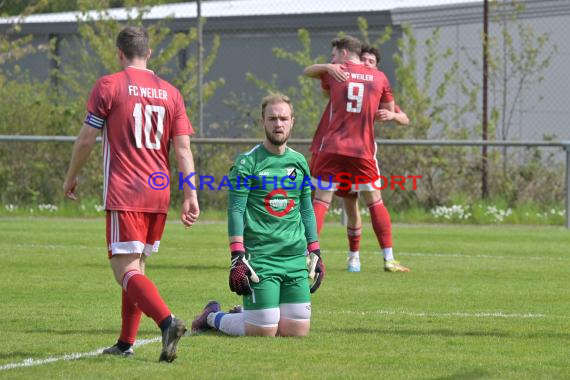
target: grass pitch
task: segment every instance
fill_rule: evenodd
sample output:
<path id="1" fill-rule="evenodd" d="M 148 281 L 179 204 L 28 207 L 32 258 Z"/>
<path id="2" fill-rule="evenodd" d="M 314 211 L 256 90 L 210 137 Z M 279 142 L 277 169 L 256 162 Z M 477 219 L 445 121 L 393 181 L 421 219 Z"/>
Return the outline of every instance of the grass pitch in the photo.
<path id="1" fill-rule="evenodd" d="M 556 227 L 486 227 L 423 225 L 419 226 L 395 225 L 395 257 L 413 270 L 408 274 L 391 274 L 382 272 L 382 259 L 370 227 L 365 228 L 361 252 L 362 273 L 345 272 L 346 239 L 343 227 L 337 224 L 326 224 L 321 240 L 328 275 L 313 299 L 312 333 L 307 338 L 231 338 L 213 332 L 182 339 L 177 360 L 171 364 L 157 363 L 160 349 L 159 334 L 159 330 L 150 319 L 144 317 L 138 338 L 145 344 L 135 348 L 136 357 L 129 359 L 97 355 L 97 350 L 115 343 L 120 325 L 120 288 L 115 284 L 106 258 L 103 219 L 2 218 L 0 246 L 0 378 L 200 378 L 292 379 L 301 378 L 472 379 L 535 379 L 570 378 L 570 292 L 570 232 Z M 218 299 L 225 309 L 242 301 L 226 286 L 229 263 L 225 223 L 201 223 L 187 231 L 178 223 L 168 223 L 159 254 L 150 259 L 146 270 L 175 314 L 190 322 L 209 299 Z M 64 360 L 66 354 L 77 354 L 78 360 Z"/>

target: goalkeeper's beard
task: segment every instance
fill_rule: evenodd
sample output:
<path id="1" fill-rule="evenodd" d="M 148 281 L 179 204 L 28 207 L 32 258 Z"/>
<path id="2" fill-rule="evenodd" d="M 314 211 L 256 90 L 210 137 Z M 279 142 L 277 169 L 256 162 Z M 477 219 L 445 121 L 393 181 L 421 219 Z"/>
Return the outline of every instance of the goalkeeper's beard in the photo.
<path id="1" fill-rule="evenodd" d="M 274 136 L 271 132 L 266 129 L 265 130 L 266 138 L 271 144 L 277 146 L 275 147 L 279 147 L 283 145 L 287 142 L 291 132 L 290 128 L 289 133 L 285 134 L 285 132 L 277 136 Z"/>

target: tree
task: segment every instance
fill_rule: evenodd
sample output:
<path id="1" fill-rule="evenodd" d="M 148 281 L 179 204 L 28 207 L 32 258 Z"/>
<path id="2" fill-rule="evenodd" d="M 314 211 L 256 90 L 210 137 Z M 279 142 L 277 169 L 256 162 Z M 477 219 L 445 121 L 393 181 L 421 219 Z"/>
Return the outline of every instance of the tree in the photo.
<path id="1" fill-rule="evenodd" d="M 493 103 L 490 109 L 489 135 L 503 141 L 520 138 L 512 129 L 516 112 L 523 113 L 531 111 L 542 99 L 542 95 L 536 93 L 536 88 L 544 79 L 544 75 L 558 49 L 557 44 L 551 44 L 550 33 L 537 34 L 531 24 L 521 21 L 521 15 L 526 7 L 519 0 L 510 0 L 501 2 L 492 2 L 491 12 L 493 24 L 489 38 L 489 52 L 488 56 L 490 97 Z M 535 191 L 540 187 L 535 184 L 552 175 L 551 171 L 557 170 L 558 165 L 554 165 L 550 156 L 543 158 L 538 150 L 526 151 L 518 156 L 517 167 L 511 168 L 509 164 L 511 157 L 506 146 L 498 152 L 490 152 L 488 159 L 491 168 L 496 165 L 503 176 L 491 176 L 491 186 L 495 188 L 496 193 L 505 196 L 511 205 L 523 197 L 533 198 L 527 190 L 531 186 Z M 465 48 L 461 48 L 470 65 L 463 70 L 463 90 L 480 92 L 482 88 L 480 81 L 481 63 L 479 59 L 471 57 Z M 525 168 L 531 165 L 542 167 L 541 175 L 528 176 Z M 534 192 L 534 198 L 542 198 L 541 194 Z M 546 139 L 552 136 L 542 136 Z M 533 163 L 538 160 L 543 162 Z"/>
<path id="2" fill-rule="evenodd" d="M 412 122 L 409 127 L 381 124 L 376 127 L 382 129 L 378 135 L 390 139 L 467 138 L 469 133 L 465 126 L 459 127 L 463 116 L 474 109 L 474 103 L 468 103 L 462 106 L 448 100 L 448 90 L 457 83 L 457 75 L 459 71 L 459 63 L 453 57 L 452 48 L 442 49 L 440 44 L 441 32 L 439 28 L 434 28 L 430 36 L 421 42 L 427 48 L 421 57 L 417 50 L 418 42 L 410 25 L 404 25 L 401 29 L 401 35 L 397 40 L 398 51 L 392 56 L 395 64 L 395 81 L 393 91 L 395 100 L 407 114 Z M 423 192 L 402 191 L 386 192 L 387 197 L 392 198 L 391 202 L 404 206 L 417 202 L 431 206 L 446 203 L 457 189 L 466 188 L 474 171 L 467 158 L 467 152 L 461 148 L 449 148 L 442 150 L 437 148 L 415 147 L 385 147 L 379 146 L 383 172 L 388 173 L 422 175 Z M 382 51 L 382 46 L 393 37 L 394 30 L 389 26 L 382 31 L 374 41 L 370 38 L 368 22 L 363 18 L 359 18 L 358 22 L 362 40 Z M 433 72 L 437 67 L 445 72 L 442 78 L 437 79 Z M 473 90 L 470 97 L 477 96 Z"/>
<path id="3" fill-rule="evenodd" d="M 116 54 L 115 39 L 123 24 L 110 18 L 106 9 L 114 2 L 108 1 L 82 0 L 79 5 L 82 13 L 78 21 L 79 37 L 58 42 L 54 36 L 47 46 L 33 46 L 31 36 L 14 38 L 13 34 L 0 36 L 0 63 L 12 62 L 12 67 L 0 66 L 0 96 L 6 101 L 0 102 L 0 133 L 19 134 L 75 135 L 85 115 L 85 100 L 97 77 L 119 70 Z M 61 190 L 61 179 L 68 162 L 70 144 L 38 144 L 15 143 L 2 145 L 0 152 L 0 193 L 4 202 L 17 204 L 42 203 L 57 203 Z M 180 89 L 189 104 L 190 116 L 194 116 L 196 77 L 195 72 L 196 58 L 194 54 L 187 56 L 182 53 L 196 41 L 196 31 L 192 29 L 185 33 L 173 33 L 168 26 L 168 20 L 161 20 L 155 24 L 147 25 L 154 53 L 149 65 L 160 75 L 165 76 Z M 57 64 L 50 74 L 57 80 L 40 81 L 20 70 L 16 63 L 23 55 L 45 50 Z M 82 174 L 83 196 L 88 199 L 100 199 L 101 163 L 97 160 L 90 160 Z M 131 7 L 127 23 L 141 25 L 148 7 Z M 212 47 L 205 59 L 205 73 L 209 70 L 215 60 L 220 41 L 219 36 L 214 36 Z M 224 83 L 223 78 L 206 82 L 204 93 L 206 102 L 213 95 L 216 89 Z M 62 61 L 55 48 L 59 42 L 61 47 L 71 46 L 67 51 L 71 56 Z M 36 7 L 31 7 L 19 18 L 42 9 L 43 1 Z M 136 5 L 142 1 L 126 1 L 126 5 Z M 180 197 L 182 192 L 173 192 L 173 198 Z M 13 31 L 19 31 L 19 25 L 15 23 Z M 94 8 L 95 14 L 86 12 Z M 24 151 L 26 160 L 21 159 Z M 176 71 L 176 65 L 183 66 Z M 23 108 L 32 112 L 22 112 Z"/>
<path id="4" fill-rule="evenodd" d="M 271 93 L 280 92 L 290 97 L 295 106 L 296 122 L 297 127 L 295 134 L 297 138 L 305 137 L 310 137 L 318 124 L 326 102 L 321 92 L 319 82 L 307 77 L 302 74 L 302 70 L 306 67 L 315 63 L 322 63 L 326 61 L 324 55 L 313 57 L 310 34 L 306 29 L 299 29 L 297 35 L 302 48 L 297 51 L 290 52 L 278 47 L 273 48 L 273 53 L 277 58 L 290 61 L 298 65 L 300 70 L 301 74 L 297 76 L 297 86 L 293 86 L 283 89 L 278 88 L 277 83 L 277 76 L 275 73 L 270 83 L 258 78 L 251 72 L 246 73 L 246 78 L 253 83 L 260 89 L 266 93 Z"/>
<path id="5" fill-rule="evenodd" d="M 525 8 L 524 4 L 516 0 L 505 2 L 492 2 L 492 9 L 495 21 L 498 25 L 500 33 L 490 38 L 490 49 L 489 60 L 491 89 L 497 96 L 491 112 L 498 116 L 498 138 L 505 141 L 512 137 L 511 128 L 513 124 L 513 117 L 516 110 L 522 113 L 530 111 L 544 98 L 540 95 L 535 95 L 532 90 L 545 79 L 543 74 L 550 65 L 552 57 L 557 51 L 557 45 L 550 45 L 550 33 L 537 34 L 532 26 L 521 21 L 520 16 Z M 508 166 L 507 148 L 505 146 L 502 153 L 503 169 L 503 175 L 507 176 Z M 528 101 L 529 95 L 536 99 Z"/>
<path id="6" fill-rule="evenodd" d="M 22 14 L 27 8 L 33 8 L 37 9 L 37 13 L 41 12 L 45 13 L 60 12 L 77 11 L 85 4 L 85 0 L 59 0 L 55 1 L 41 0 L 20 0 L 16 1 L 12 0 L 4 0 L 0 2 L 0 16 L 13 16 Z M 141 6 L 150 6 L 162 4 L 186 2 L 188 0 L 111 0 L 106 2 L 110 8 Z"/>
<path id="7" fill-rule="evenodd" d="M 84 1 L 81 6 L 82 15 L 78 17 L 81 49 L 78 50 L 78 59 L 79 65 L 68 65 L 54 75 L 59 76 L 66 86 L 76 92 L 84 99 L 90 86 L 100 74 L 100 67 L 104 68 L 103 72 L 110 73 L 120 70 L 119 64 L 116 58 L 115 38 L 124 25 L 110 17 L 108 12 L 109 0 L 105 2 L 97 1 Z M 196 28 L 192 28 L 187 32 L 172 33 L 168 25 L 170 19 L 164 19 L 150 25 L 146 25 L 149 35 L 153 53 L 149 62 L 149 67 L 155 69 L 158 75 L 168 78 L 181 92 L 188 105 L 188 110 L 191 118 L 197 114 L 197 96 L 196 92 L 197 80 L 197 58 L 195 54 L 185 55 L 186 51 L 196 43 L 197 35 Z M 144 15 L 150 11 L 150 6 L 134 7 L 139 1 L 124 1 L 127 5 L 127 23 L 133 25 L 142 25 Z M 208 73 L 215 61 L 220 44 L 220 36 L 216 34 L 213 38 L 212 46 L 204 61 L 204 74 Z M 215 80 L 206 81 L 203 85 L 204 103 L 208 102 L 212 97 L 217 89 L 225 83 L 223 77 Z M 180 67 L 177 71 L 172 68 L 172 61 Z M 96 10 L 95 14 L 87 11 Z M 95 53 L 96 61 L 91 53 Z"/>
<path id="8" fill-rule="evenodd" d="M 6 80 L 6 71 L 10 74 L 18 74 L 20 71 L 17 61 L 27 55 L 35 52 L 38 50 L 46 49 L 46 45 L 40 45 L 36 47 L 31 44 L 33 36 L 31 35 L 20 37 L 16 37 L 21 31 L 21 24 L 25 17 L 35 12 L 42 7 L 48 0 L 44 0 L 38 4 L 26 6 L 22 5 L 17 9 L 21 9 L 14 21 L 0 37 L 0 87 L 4 85 Z M 7 69 L 7 64 L 16 63 L 11 69 Z M 2 11 L 6 4 L 0 4 L 0 11 Z"/>
<path id="9" fill-rule="evenodd" d="M 396 85 L 394 89 L 395 98 L 412 120 L 412 127 L 402 128 L 382 125 L 382 136 L 386 138 L 407 138 L 426 139 L 435 126 L 441 126 L 440 136 L 465 138 L 467 133 L 465 128 L 458 130 L 454 128 L 461 116 L 473 108 L 472 104 L 460 107 L 446 100 L 447 91 L 454 84 L 459 68 L 458 62 L 452 59 L 452 49 L 440 50 L 440 29 L 435 29 L 431 36 L 422 42 L 428 47 L 425 57 L 417 57 L 417 41 L 410 26 L 403 26 L 402 36 L 397 39 L 398 51 L 393 58 L 396 64 Z M 439 149 L 413 148 L 397 148 L 404 150 L 392 155 L 386 153 L 390 148 L 381 148 L 382 164 L 384 168 L 399 174 L 422 174 L 427 190 L 421 194 L 417 192 L 394 192 L 390 196 L 396 196 L 395 202 L 407 206 L 419 198 L 430 205 L 440 204 L 449 198 L 452 191 L 460 186 L 457 182 L 470 180 L 463 171 L 469 171 L 469 165 L 457 165 L 457 161 L 465 162 L 467 154 L 459 148 L 452 149 L 451 157 Z M 296 124 L 316 126 L 320 119 L 325 102 L 318 81 L 299 75 L 297 82 L 299 86 L 279 89 L 276 83 L 276 74 L 271 82 L 261 80 L 249 72 L 246 77 L 265 92 L 283 92 L 292 98 L 298 112 L 298 117 L 306 117 L 300 124 L 298 119 Z M 276 57 L 294 62 L 302 69 L 316 62 L 325 62 L 326 58 L 322 56 L 313 58 L 310 35 L 306 29 L 299 29 L 298 35 L 302 48 L 297 51 L 289 52 L 277 47 L 272 50 Z M 389 26 L 379 33 L 377 38 L 371 39 L 367 20 L 361 17 L 357 20 L 362 40 L 378 48 L 390 40 L 394 30 Z M 446 67 L 446 73 L 441 81 L 435 83 L 434 74 L 434 67 Z M 424 62 L 423 71 L 418 81 L 419 61 Z M 312 130 L 304 130 L 300 134 L 304 137 L 310 137 Z M 345 35 L 340 31 L 339 36 Z"/>

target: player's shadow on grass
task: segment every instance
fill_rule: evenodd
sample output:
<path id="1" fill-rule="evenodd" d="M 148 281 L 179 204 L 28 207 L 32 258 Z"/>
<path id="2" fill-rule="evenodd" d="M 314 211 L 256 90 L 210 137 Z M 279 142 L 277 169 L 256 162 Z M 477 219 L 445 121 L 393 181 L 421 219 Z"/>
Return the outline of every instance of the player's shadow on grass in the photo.
<path id="1" fill-rule="evenodd" d="M 96 335 L 107 334 L 112 335 L 115 339 L 115 337 L 119 332 L 118 328 L 116 329 L 73 329 L 69 330 L 47 329 L 35 329 L 26 331 L 25 333 L 30 334 L 42 334 L 65 335 Z M 148 330 L 144 329 L 138 331 L 139 340 L 141 336 L 152 335 L 156 335 L 157 331 L 155 330 Z"/>
<path id="2" fill-rule="evenodd" d="M 29 358 L 39 357 L 43 357 L 42 353 L 38 352 L 29 352 L 15 351 L 17 352 L 1 353 L 0 354 L 0 360 L 9 359 L 23 360 Z"/>
<path id="3" fill-rule="evenodd" d="M 152 270 L 159 269 L 165 269 L 169 270 L 176 269 L 181 269 L 194 271 L 195 270 L 199 271 L 206 270 L 215 270 L 228 271 L 228 265 L 223 265 L 201 264 L 179 265 L 165 264 L 161 264 L 151 263 L 150 266 Z"/>
<path id="4" fill-rule="evenodd" d="M 433 379 L 434 380 L 473 380 L 478 379 L 487 378 L 491 377 L 491 373 L 480 369 L 475 369 L 473 370 L 462 370 L 455 373 L 449 376 L 438 377 Z"/>

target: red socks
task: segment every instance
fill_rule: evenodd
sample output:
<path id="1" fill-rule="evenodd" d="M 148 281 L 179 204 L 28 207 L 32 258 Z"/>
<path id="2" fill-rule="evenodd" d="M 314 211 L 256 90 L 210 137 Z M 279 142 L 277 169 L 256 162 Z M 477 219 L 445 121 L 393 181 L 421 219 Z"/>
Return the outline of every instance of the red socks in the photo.
<path id="1" fill-rule="evenodd" d="M 347 236 L 349 244 L 349 249 L 351 252 L 355 252 L 359 251 L 360 244 L 361 238 L 361 231 L 362 231 L 361 227 L 354 228 L 348 227 L 347 228 Z"/>
<path id="2" fill-rule="evenodd" d="M 171 315 L 170 309 L 168 307 L 162 299 L 156 287 L 150 279 L 137 270 L 131 270 L 124 275 L 123 282 L 123 287 L 129 300 L 137 307 L 148 316 L 152 318 L 159 326 L 163 320 Z"/>
<path id="3" fill-rule="evenodd" d="M 374 231 L 377 237 L 379 243 L 382 249 L 387 248 L 392 248 L 393 245 L 392 242 L 391 221 L 390 216 L 388 211 L 385 207 L 382 200 L 378 200 L 372 204 L 368 205 L 371 215 L 371 220 Z"/>
<path id="4" fill-rule="evenodd" d="M 122 323 L 121 332 L 119 340 L 125 343 L 132 345 L 134 344 L 140 323 L 142 312 L 128 297 L 126 292 L 123 289 L 122 294 Z"/>
<path id="5" fill-rule="evenodd" d="M 322 200 L 314 198 L 313 203 L 313 207 L 315 215 L 317 227 L 317 232 L 319 236 L 324 222 L 325 216 L 328 210 L 330 204 Z"/>

